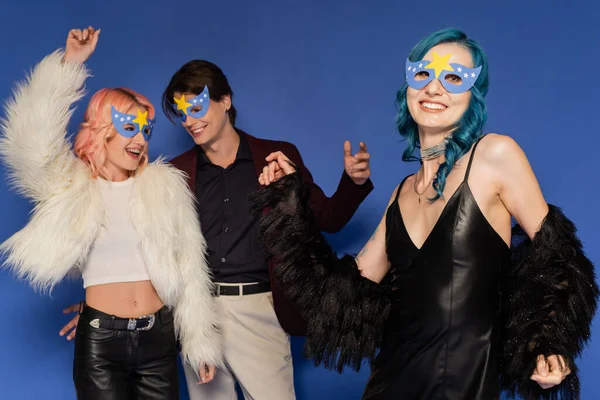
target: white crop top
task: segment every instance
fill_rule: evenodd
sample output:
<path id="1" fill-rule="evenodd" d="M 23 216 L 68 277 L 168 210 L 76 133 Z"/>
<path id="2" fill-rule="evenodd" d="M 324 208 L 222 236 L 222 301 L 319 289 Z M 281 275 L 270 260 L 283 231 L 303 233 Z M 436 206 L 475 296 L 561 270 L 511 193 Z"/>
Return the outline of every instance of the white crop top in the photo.
<path id="1" fill-rule="evenodd" d="M 82 275 L 84 283 L 84 288 L 95 285 L 122 282 L 144 281 L 150 279 L 139 248 L 139 239 L 133 227 L 129 213 L 134 178 L 132 177 L 122 182 L 111 182 L 98 178 L 97 183 L 106 207 L 106 225 L 101 228 L 99 236 L 91 248 L 87 261 L 82 270 Z"/>

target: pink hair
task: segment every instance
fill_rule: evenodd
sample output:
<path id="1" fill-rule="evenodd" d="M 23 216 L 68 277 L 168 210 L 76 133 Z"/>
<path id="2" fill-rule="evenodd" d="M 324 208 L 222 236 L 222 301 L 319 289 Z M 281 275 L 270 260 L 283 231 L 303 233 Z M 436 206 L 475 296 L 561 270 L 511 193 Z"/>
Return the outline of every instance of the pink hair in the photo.
<path id="1" fill-rule="evenodd" d="M 144 96 L 130 89 L 120 88 L 104 88 L 95 93 L 90 100 L 84 116 L 84 121 L 80 126 L 74 142 L 74 153 L 91 168 L 93 177 L 97 178 L 103 170 L 107 152 L 106 143 L 118 133 L 112 123 L 111 110 L 111 105 L 124 114 L 133 106 L 145 107 L 148 111 L 148 119 L 154 118 L 155 110 L 150 101 Z M 142 171 L 148 162 L 147 145 L 141 157 L 139 166 L 134 175 Z"/>

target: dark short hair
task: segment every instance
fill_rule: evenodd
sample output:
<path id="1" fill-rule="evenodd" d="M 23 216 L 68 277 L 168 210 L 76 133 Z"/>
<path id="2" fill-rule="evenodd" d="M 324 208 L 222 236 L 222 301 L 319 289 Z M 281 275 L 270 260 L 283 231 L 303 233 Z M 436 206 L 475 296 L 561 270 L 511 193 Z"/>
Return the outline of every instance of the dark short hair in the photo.
<path id="1" fill-rule="evenodd" d="M 233 92 L 225 75 L 221 69 L 216 65 L 208 61 L 202 60 L 192 60 L 182 66 L 172 77 L 162 96 L 162 107 L 165 114 L 172 122 L 177 118 L 177 114 L 172 107 L 175 92 L 185 93 L 186 92 L 199 94 L 204 90 L 204 86 L 208 86 L 210 94 L 210 98 L 215 101 L 220 101 L 224 96 L 229 95 L 233 100 Z M 231 123 L 234 127 L 237 113 L 232 101 L 231 107 L 227 112 Z"/>

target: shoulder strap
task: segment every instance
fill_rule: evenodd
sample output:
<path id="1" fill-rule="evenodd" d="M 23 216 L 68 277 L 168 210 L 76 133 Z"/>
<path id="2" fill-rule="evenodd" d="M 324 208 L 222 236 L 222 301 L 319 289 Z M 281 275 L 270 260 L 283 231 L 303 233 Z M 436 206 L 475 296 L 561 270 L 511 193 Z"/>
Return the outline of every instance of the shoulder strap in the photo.
<path id="1" fill-rule="evenodd" d="M 402 181 L 398 187 L 395 197 L 395 201 L 397 202 L 399 197 L 399 194 L 406 180 L 413 175 L 407 175 Z"/>
<path id="2" fill-rule="evenodd" d="M 486 135 L 483 135 L 474 143 L 469 159 L 466 171 L 464 178 L 464 181 L 467 181 L 468 179 L 472 163 L 476 148 L 479 143 Z"/>

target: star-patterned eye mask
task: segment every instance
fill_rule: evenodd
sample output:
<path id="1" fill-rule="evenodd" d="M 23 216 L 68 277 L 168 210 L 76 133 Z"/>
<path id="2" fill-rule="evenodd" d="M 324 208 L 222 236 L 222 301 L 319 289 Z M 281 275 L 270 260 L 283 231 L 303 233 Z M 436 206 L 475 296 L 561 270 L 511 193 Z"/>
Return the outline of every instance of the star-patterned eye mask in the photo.
<path id="1" fill-rule="evenodd" d="M 181 120 L 185 122 L 188 115 L 189 115 L 195 118 L 201 118 L 207 113 L 210 105 L 210 99 L 209 90 L 206 85 L 200 94 L 193 98 L 188 102 L 183 94 L 179 99 L 174 98 L 175 104 L 171 105 Z"/>
<path id="2" fill-rule="evenodd" d="M 130 138 L 134 137 L 138 132 L 142 132 L 145 141 L 147 142 L 150 140 L 155 123 L 154 119 L 147 120 L 148 110 L 143 113 L 138 109 L 137 112 L 137 116 L 129 114 L 121 113 L 113 106 L 111 106 L 112 120 L 114 126 L 119 134 L 125 137 Z"/>
<path id="3" fill-rule="evenodd" d="M 465 92 L 471 89 L 478 77 L 482 67 L 470 68 L 460 64 L 454 63 L 447 63 L 452 54 L 448 54 L 444 56 L 440 56 L 433 51 L 433 61 L 422 60 L 415 62 L 411 62 L 408 58 L 406 61 L 406 77 L 408 85 L 414 89 L 419 90 L 428 85 L 434 79 L 438 79 L 448 92 L 456 94 Z"/>

